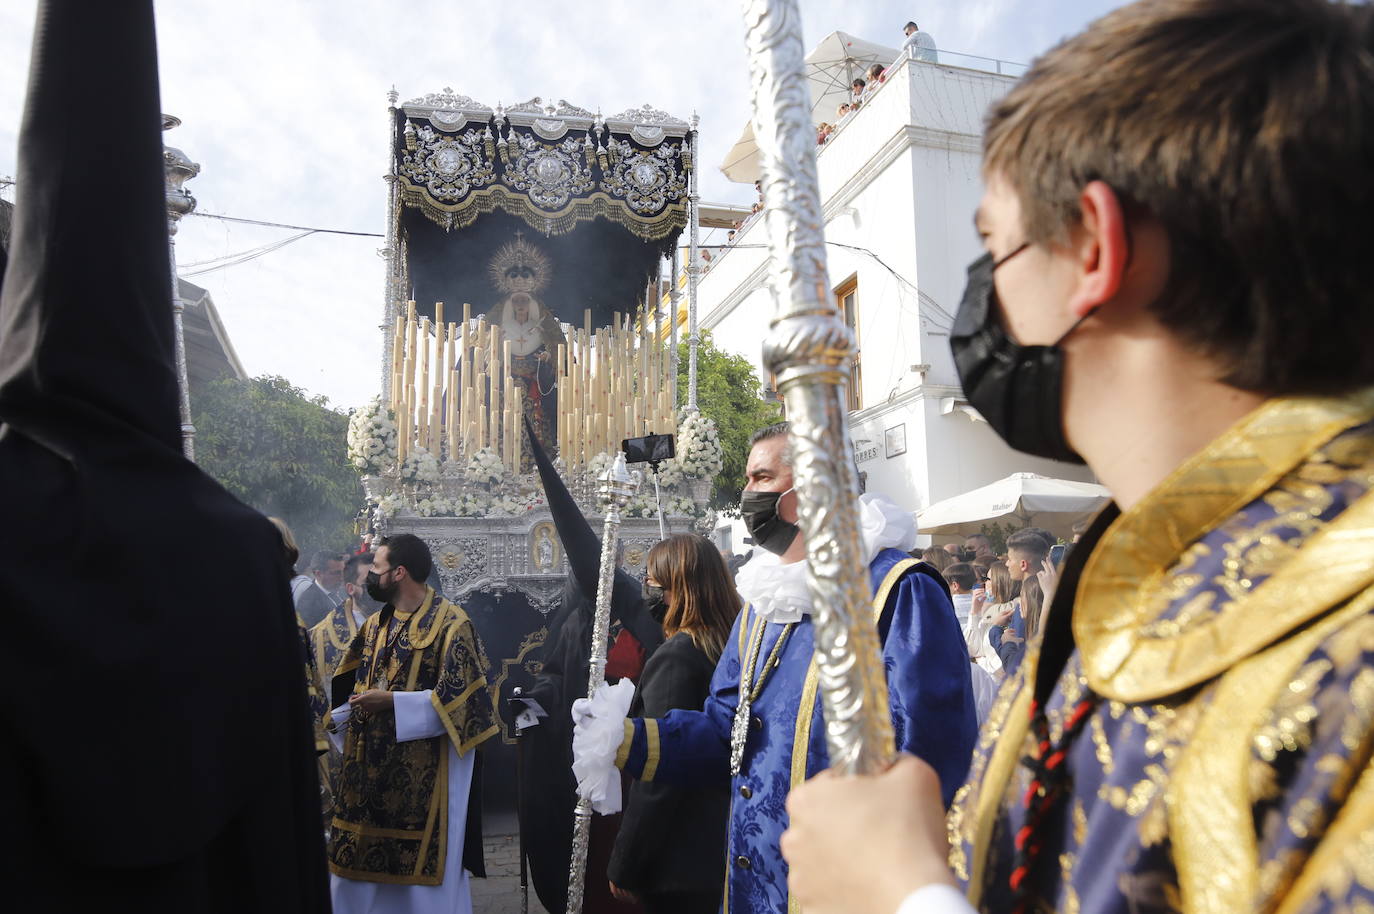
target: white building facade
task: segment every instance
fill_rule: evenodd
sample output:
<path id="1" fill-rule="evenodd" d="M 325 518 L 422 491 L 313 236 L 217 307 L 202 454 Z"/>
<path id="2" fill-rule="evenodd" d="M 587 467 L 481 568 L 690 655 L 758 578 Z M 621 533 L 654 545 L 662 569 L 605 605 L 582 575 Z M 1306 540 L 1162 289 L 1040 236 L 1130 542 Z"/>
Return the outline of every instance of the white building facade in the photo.
<path id="1" fill-rule="evenodd" d="M 1020 471 L 1085 481 L 1092 478 L 1086 468 L 1030 457 L 1009 450 L 963 397 L 949 349 L 949 332 L 965 283 L 967 265 L 983 253 L 971 221 L 981 194 L 981 129 L 987 107 L 1014 84 L 1013 77 L 945 61 L 970 61 L 941 51 L 939 64 L 905 58 L 889 68 L 886 78 L 817 150 L 831 286 L 857 339 L 858 354 L 851 397 L 851 432 L 857 463 L 870 491 L 880 492 L 913 511 Z M 751 358 L 766 386 L 772 386 L 761 362 L 761 342 L 767 335 L 774 304 L 766 287 L 766 219 L 756 216 L 738 231 L 732 245 L 717 253 L 699 280 L 698 309 L 702 328 L 711 332 L 718 346 Z M 722 544 L 742 551 L 741 530 L 728 537 L 721 529 Z"/>

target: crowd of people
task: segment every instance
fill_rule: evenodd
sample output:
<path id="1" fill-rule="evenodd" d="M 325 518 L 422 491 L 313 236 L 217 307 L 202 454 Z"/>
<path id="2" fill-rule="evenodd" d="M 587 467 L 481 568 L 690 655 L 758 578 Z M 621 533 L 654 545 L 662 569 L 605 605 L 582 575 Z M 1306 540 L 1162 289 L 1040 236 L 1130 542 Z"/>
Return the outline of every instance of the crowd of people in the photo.
<path id="1" fill-rule="evenodd" d="M 838 104 L 833 122 L 821 121 L 817 126 L 817 145 L 824 145 L 835 131 L 852 116 L 887 79 L 891 68 L 907 58 L 932 63 L 938 62 L 938 54 L 934 41 L 928 33 L 921 31 L 915 21 L 908 21 L 902 29 L 905 37 L 900 55 L 893 64 L 886 66 L 880 63 L 871 64 L 862 76 L 855 77 L 849 85 L 849 99 Z"/>
<path id="2" fill-rule="evenodd" d="M 889 700 L 848 710 L 889 718 L 899 758 L 869 774 L 840 776 L 820 704 L 837 684 L 816 663 L 814 560 L 829 559 L 802 510 L 786 422 L 752 436 L 739 508 L 756 550 L 735 575 L 706 540 L 679 534 L 653 547 L 644 584 L 622 570 L 613 577 L 608 643 L 590 645 L 600 546 L 535 439 L 531 444 L 572 573 L 526 713 L 541 732 L 549 793 L 571 832 L 573 786 L 605 818 L 593 826 L 584 911 L 933 914 L 1043 911 L 1359 911 L 1374 908 L 1374 441 L 1374 280 L 1363 218 L 1374 201 L 1374 6 L 1325 0 L 1136 0 L 1049 51 L 989 113 L 984 144 L 985 192 L 974 220 L 983 244 L 948 336 L 963 395 L 1005 444 L 1025 454 L 1087 464 L 1113 497 L 1063 551 L 1036 527 L 920 551 L 913 514 L 877 493 L 852 493 L 864 566 L 849 584 L 869 597 Z M 0 578 L 9 611 L 0 660 L 17 689 L 3 708 L 7 897 L 23 911 L 467 912 L 469 875 L 480 875 L 480 751 L 498 731 L 488 660 L 471 618 L 431 584 L 435 563 L 424 541 L 404 532 L 372 543 L 369 554 L 314 556 L 298 594 L 325 612 L 309 630 L 292 609 L 291 532 L 234 499 L 184 457 L 180 440 L 152 3 L 43 2 L 24 119 L 13 246 L 0 264 L 0 467 L 11 536 Z M 606 682 L 586 694 L 587 658 L 606 648 Z M 320 827 L 320 760 L 331 751 L 327 823 Z"/>

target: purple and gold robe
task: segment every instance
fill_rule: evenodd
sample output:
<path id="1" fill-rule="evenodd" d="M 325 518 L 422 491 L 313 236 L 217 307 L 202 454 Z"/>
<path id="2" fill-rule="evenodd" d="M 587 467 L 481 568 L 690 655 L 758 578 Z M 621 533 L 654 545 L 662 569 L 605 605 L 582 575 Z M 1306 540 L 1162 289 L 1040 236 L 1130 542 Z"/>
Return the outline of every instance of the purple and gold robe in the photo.
<path id="1" fill-rule="evenodd" d="M 1029 723 L 1033 692 L 1045 703 L 1051 743 L 1061 742 L 1067 710 L 1096 695 L 1086 723 L 1066 748 L 1067 796 L 1030 836 L 1043 846 L 1028 874 L 1028 910 L 1112 912 L 1312 912 L 1374 909 L 1374 495 L 1374 390 L 1343 398 L 1272 399 L 1196 455 L 1128 512 L 1109 506 L 1071 556 L 1039 644 L 1031 645 L 1019 673 L 1007 682 L 983 729 L 968 785 L 960 791 L 949 817 L 953 867 L 977 910 L 1013 911 L 1011 884 L 1015 838 L 1028 822 L 1022 803 L 1032 775 L 1022 759 L 1034 752 Z"/>

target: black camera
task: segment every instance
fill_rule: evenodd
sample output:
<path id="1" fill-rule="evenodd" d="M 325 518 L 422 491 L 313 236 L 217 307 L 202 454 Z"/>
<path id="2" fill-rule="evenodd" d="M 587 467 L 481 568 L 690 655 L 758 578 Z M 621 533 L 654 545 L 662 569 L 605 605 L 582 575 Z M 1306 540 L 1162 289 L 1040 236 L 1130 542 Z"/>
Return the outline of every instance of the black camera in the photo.
<path id="1" fill-rule="evenodd" d="M 621 446 L 627 463 L 648 463 L 655 464 L 673 458 L 675 454 L 674 435 L 648 435 L 643 437 L 623 439 Z"/>

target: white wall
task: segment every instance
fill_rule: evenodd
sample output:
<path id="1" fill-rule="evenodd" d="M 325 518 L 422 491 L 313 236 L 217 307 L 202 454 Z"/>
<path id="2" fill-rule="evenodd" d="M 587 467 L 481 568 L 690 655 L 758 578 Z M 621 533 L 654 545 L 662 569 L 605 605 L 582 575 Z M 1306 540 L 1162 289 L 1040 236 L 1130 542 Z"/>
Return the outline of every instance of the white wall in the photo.
<path id="1" fill-rule="evenodd" d="M 983 253 L 971 221 L 981 195 L 981 123 L 988 106 L 1013 84 L 1010 78 L 955 67 L 907 61 L 818 152 L 818 170 L 826 215 L 827 261 L 832 288 L 858 277 L 859 347 L 862 369 L 861 411 L 851 414 L 851 434 L 868 486 L 914 511 L 1022 470 L 1061 478 L 1090 479 L 1087 469 L 1019 455 L 1006 447 L 981 418 L 968 415 L 948 347 L 948 332 L 965 284 L 967 265 Z M 763 289 L 767 223 L 757 218 L 701 279 L 698 312 L 720 347 L 748 356 L 767 383 L 760 352 L 773 311 L 772 297 Z M 888 458 L 886 432 L 904 425 L 906 453 Z M 930 365 L 928 372 L 913 372 L 912 365 Z M 742 533 L 736 524 L 736 552 Z"/>

